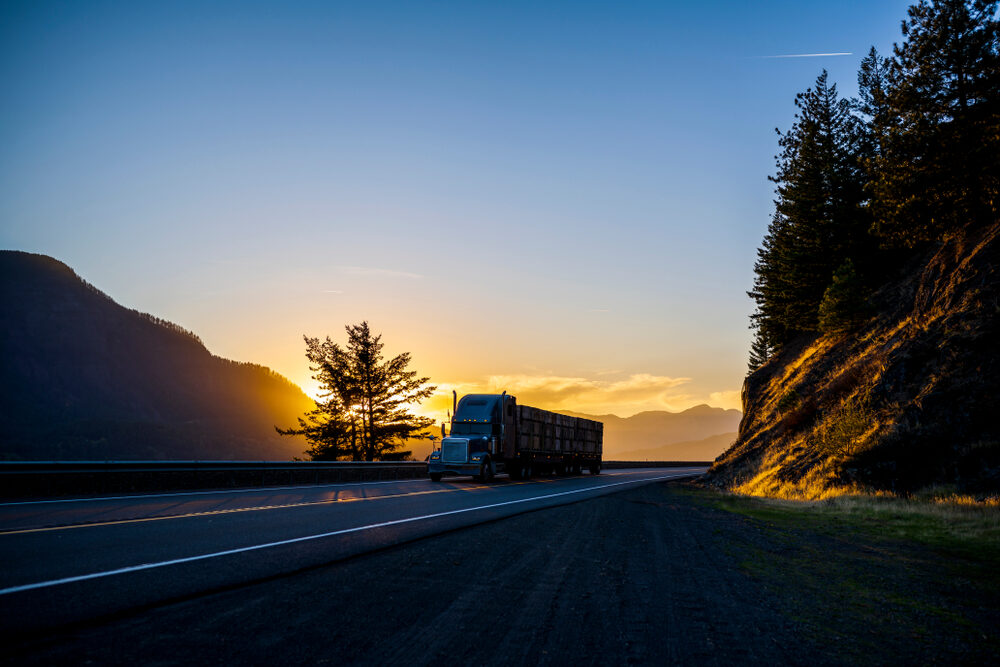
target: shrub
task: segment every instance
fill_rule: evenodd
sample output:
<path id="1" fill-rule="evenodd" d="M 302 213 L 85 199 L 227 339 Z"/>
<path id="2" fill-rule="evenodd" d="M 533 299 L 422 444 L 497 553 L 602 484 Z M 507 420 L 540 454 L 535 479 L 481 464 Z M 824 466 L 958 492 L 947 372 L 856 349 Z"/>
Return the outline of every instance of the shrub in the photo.
<path id="1" fill-rule="evenodd" d="M 874 420 L 873 412 L 870 399 L 866 396 L 860 396 L 847 400 L 835 415 L 828 419 L 824 425 L 820 428 L 818 433 L 820 445 L 823 451 L 831 455 L 849 457 L 857 454 L 864 448 L 861 438 L 869 429 Z"/>
<path id="2" fill-rule="evenodd" d="M 797 392 L 793 390 L 788 390 L 779 400 L 777 404 L 777 408 L 780 413 L 786 413 L 794 409 L 800 403 L 800 398 Z"/>

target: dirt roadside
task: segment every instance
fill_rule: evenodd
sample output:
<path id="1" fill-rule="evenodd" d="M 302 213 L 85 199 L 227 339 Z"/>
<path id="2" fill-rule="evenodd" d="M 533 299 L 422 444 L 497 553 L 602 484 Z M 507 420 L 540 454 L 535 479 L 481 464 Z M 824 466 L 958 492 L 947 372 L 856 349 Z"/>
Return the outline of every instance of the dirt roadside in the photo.
<path id="1" fill-rule="evenodd" d="M 418 541 L 297 574 L 163 606 L 88 627 L 69 628 L 55 636 L 6 647 L 4 661 L 13 664 L 439 664 L 720 664 L 924 664 L 930 662 L 996 664 L 1000 658 L 1000 602 L 988 591 L 950 575 L 941 567 L 944 557 L 916 546 L 773 524 L 719 508 L 708 493 L 679 483 L 664 483 L 514 517 Z"/>

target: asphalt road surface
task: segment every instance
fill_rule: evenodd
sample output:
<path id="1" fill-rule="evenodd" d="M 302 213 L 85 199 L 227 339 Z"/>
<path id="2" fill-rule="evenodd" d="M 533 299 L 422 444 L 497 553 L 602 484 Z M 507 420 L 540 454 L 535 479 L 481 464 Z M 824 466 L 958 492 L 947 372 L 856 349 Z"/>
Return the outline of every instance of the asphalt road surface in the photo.
<path id="1" fill-rule="evenodd" d="M 148 495 L 0 504 L 0 634 L 11 637 L 199 595 L 272 578 L 419 538 L 534 510 L 585 500 L 655 482 L 700 474 L 705 468 L 612 470 L 600 475 L 513 482 L 502 478 L 486 485 L 459 478 L 437 484 L 424 480 L 354 483 L 299 487 L 152 494 Z"/>

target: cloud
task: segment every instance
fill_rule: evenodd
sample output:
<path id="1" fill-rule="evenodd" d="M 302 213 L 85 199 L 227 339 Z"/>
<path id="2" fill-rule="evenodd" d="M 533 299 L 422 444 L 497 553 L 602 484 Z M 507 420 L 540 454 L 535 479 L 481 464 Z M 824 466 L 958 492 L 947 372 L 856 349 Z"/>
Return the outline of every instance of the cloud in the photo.
<path id="1" fill-rule="evenodd" d="M 339 269 L 341 273 L 354 276 L 382 278 L 409 279 L 422 279 L 424 276 L 414 273 L 396 270 L 370 267 L 348 266 L 340 266 Z"/>
<path id="2" fill-rule="evenodd" d="M 794 54 L 756 56 L 759 58 L 764 59 L 775 59 L 798 58 L 832 57 L 853 55 L 853 52 L 832 52 L 828 53 L 816 53 Z"/>
<path id="3" fill-rule="evenodd" d="M 519 403 L 552 410 L 630 416 L 641 411 L 662 410 L 677 412 L 705 403 L 718 407 L 738 407 L 739 391 L 720 391 L 706 396 L 676 391 L 678 387 L 689 384 L 691 378 L 662 376 L 649 374 L 634 374 L 622 379 L 611 380 L 599 375 L 595 378 L 524 374 L 520 375 L 498 375 L 472 382 L 439 384 L 437 393 L 421 406 L 421 412 L 442 419 L 446 411 L 451 409 L 453 389 L 461 396 L 470 393 L 499 393 L 503 390 L 518 397 Z"/>
<path id="4" fill-rule="evenodd" d="M 436 393 L 421 405 L 418 411 L 441 422 L 452 406 L 452 390 L 456 391 L 459 397 L 474 393 L 498 394 L 503 391 L 516 396 L 519 403 L 556 411 L 580 412 L 595 415 L 611 414 L 627 417 L 643 411 L 662 410 L 678 412 L 703 404 L 728 409 L 741 409 L 740 390 L 726 390 L 702 394 L 677 390 L 691 383 L 691 378 L 662 376 L 647 374 L 633 374 L 622 379 L 609 379 L 598 374 L 593 378 L 560 376 L 549 374 L 521 375 L 496 375 L 477 381 L 449 383 L 438 382 Z"/>
<path id="5" fill-rule="evenodd" d="M 323 290 L 323 293 L 334 294 L 341 294 L 344 292 L 341 290 Z"/>

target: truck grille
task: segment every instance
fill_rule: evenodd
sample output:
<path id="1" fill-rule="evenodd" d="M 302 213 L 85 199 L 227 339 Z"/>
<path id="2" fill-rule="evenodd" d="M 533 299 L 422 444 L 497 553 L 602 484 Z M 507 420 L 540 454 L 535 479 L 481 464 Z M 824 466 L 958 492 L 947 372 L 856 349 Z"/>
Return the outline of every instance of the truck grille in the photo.
<path id="1" fill-rule="evenodd" d="M 468 455 L 468 440 L 464 439 L 444 439 L 442 442 L 442 461 L 452 463 L 466 463 Z"/>

